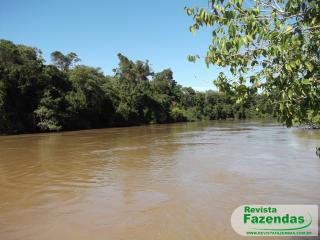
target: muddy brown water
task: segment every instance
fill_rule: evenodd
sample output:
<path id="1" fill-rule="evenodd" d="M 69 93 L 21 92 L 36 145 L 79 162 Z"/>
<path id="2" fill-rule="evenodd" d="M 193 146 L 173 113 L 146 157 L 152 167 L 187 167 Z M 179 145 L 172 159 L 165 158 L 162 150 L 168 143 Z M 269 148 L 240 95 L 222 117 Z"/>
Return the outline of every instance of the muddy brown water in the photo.
<path id="1" fill-rule="evenodd" d="M 60 133 L 7 136 L 0 136 L 0 240 L 22 239 L 27 240 L 71 239 L 112 240 L 125 239 L 149 240 L 153 239 L 170 240 L 248 239 L 238 235 L 231 229 L 230 216 L 235 208 L 243 204 L 320 204 L 320 160 L 315 154 L 315 149 L 320 143 L 320 131 L 303 130 L 295 128 L 288 129 L 273 123 L 261 122 L 213 121 L 204 122 L 103 129 Z"/>

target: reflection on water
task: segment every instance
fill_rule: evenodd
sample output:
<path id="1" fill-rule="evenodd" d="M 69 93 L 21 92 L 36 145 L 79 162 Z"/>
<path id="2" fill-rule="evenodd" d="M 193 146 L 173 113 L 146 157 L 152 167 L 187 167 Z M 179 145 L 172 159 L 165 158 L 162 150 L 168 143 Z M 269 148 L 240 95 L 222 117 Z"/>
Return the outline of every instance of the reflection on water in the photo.
<path id="1" fill-rule="evenodd" d="M 234 233 L 230 225 L 230 217 L 233 210 L 240 205 L 247 203 L 284 204 L 318 204 L 320 200 L 320 162 L 315 153 L 315 148 L 320 142 L 320 131 L 289 129 L 271 123 L 226 121 L 224 122 L 204 122 L 81 131 L 52 134 L 43 134 L 0 137 L 0 239 L 113 239 L 244 239 Z"/>

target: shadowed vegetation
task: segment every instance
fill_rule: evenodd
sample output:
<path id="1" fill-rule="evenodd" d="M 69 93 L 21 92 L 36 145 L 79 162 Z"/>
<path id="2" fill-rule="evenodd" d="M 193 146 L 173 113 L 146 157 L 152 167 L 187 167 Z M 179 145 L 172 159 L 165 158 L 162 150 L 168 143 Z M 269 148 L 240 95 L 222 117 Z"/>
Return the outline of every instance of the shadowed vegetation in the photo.
<path id="1" fill-rule="evenodd" d="M 119 63 L 117 68 L 113 70 L 114 76 L 107 76 L 100 69 L 77 64 L 80 60 L 75 53 L 64 54 L 57 51 L 52 53 L 52 64 L 45 64 L 40 50 L 22 45 L 18 45 L 6 40 L 0 40 L 0 133 L 13 133 L 53 131 L 83 129 L 156 123 L 164 123 L 210 119 L 245 118 L 272 116 L 273 110 L 266 97 L 257 94 L 240 103 L 236 103 L 234 96 L 214 91 L 198 92 L 190 87 L 183 87 L 174 80 L 172 71 L 168 69 L 155 73 L 150 67 L 148 61 L 132 61 L 123 55 L 118 53 Z M 263 111 L 258 112 L 257 108 Z"/>

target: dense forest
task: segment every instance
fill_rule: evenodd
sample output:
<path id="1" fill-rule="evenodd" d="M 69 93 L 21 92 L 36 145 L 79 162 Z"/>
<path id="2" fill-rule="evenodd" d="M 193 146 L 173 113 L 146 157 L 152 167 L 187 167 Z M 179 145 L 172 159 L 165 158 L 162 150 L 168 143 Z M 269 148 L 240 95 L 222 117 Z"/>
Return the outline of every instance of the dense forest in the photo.
<path id="1" fill-rule="evenodd" d="M 273 110 L 265 97 L 261 95 L 256 95 L 249 98 L 245 102 L 237 103 L 232 95 L 213 91 L 198 92 L 190 87 L 183 87 L 174 80 L 173 73 L 169 68 L 159 72 L 154 72 L 147 61 L 132 61 L 122 54 L 118 54 L 119 64 L 117 68 L 113 69 L 114 74 L 110 76 L 104 74 L 100 68 L 95 68 L 79 64 L 80 60 L 75 53 L 64 54 L 57 51 L 51 54 L 52 64 L 46 64 L 39 49 L 22 45 L 18 45 L 6 40 L 0 40 L 0 133 L 4 134 L 15 133 L 70 130 L 156 123 L 166 123 L 207 119 L 247 118 L 273 116 Z"/>

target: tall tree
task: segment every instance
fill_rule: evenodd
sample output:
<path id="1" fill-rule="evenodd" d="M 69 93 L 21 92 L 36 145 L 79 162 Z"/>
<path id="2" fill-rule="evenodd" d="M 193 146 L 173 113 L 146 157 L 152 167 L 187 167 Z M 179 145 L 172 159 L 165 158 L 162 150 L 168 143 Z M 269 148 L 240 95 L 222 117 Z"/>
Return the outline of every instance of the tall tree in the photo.
<path id="1" fill-rule="evenodd" d="M 42 131 L 58 131 L 66 128 L 66 122 L 68 122 L 68 116 L 67 111 L 68 103 L 65 98 L 67 93 L 71 90 L 71 83 L 69 82 L 67 74 L 61 71 L 56 67 L 52 65 L 46 65 L 43 70 L 43 74 L 45 81 L 45 85 L 38 105 L 34 112 L 37 122 L 37 127 Z"/>
<path id="2" fill-rule="evenodd" d="M 116 108 L 118 113 L 122 117 L 124 121 L 129 123 L 146 122 L 145 115 L 146 110 L 144 105 L 147 101 L 148 97 L 148 92 L 150 88 L 149 79 L 153 74 L 149 65 L 148 61 L 144 62 L 139 60 L 135 62 L 131 61 L 125 56 L 121 54 L 118 54 L 119 62 L 118 68 L 114 69 L 116 82 L 115 87 L 119 100 Z"/>
<path id="3" fill-rule="evenodd" d="M 0 40 L 0 115 L 1 113 L 0 122 L 1 128 L 8 132 L 30 131 L 34 131 L 36 127 L 35 117 L 33 112 L 38 105 L 44 84 L 43 72 L 43 61 L 40 50 L 22 45 L 16 45 L 9 41 L 4 40 Z"/>
<path id="4" fill-rule="evenodd" d="M 109 126 L 110 120 L 113 113 L 113 106 L 110 98 L 104 90 L 104 84 L 106 84 L 107 80 L 102 72 L 100 68 L 94 68 L 82 65 L 77 66 L 69 72 L 69 79 L 72 85 L 72 90 L 66 94 L 66 98 L 68 102 L 68 109 L 71 125 L 69 124 L 68 128 L 88 128 L 105 126 Z"/>
<path id="5" fill-rule="evenodd" d="M 80 61 L 80 59 L 75 52 L 71 52 L 65 55 L 62 53 L 58 51 L 55 51 L 51 53 L 51 59 L 52 61 L 60 70 L 65 72 L 69 70 L 69 68 L 73 66 L 76 63 Z"/>

